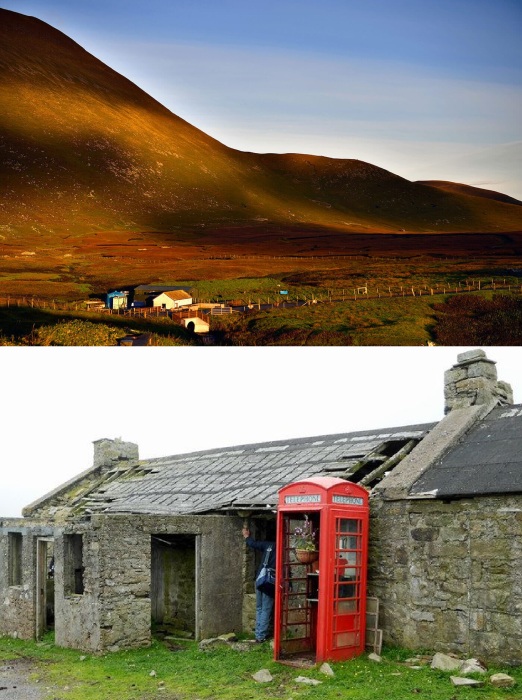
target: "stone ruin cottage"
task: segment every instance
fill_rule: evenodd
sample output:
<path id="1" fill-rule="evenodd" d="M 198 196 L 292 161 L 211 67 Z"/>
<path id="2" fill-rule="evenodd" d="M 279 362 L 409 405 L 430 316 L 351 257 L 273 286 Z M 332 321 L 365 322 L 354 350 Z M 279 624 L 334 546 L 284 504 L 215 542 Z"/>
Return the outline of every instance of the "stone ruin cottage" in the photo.
<path id="1" fill-rule="evenodd" d="M 94 466 L 25 508 L 23 518 L 0 520 L 0 634 L 38 639 L 52 622 L 57 645 L 96 652 L 148 645 L 156 626 L 167 625 L 199 639 L 232 631 L 251 630 L 254 613 L 253 553 L 245 547 L 240 529 L 246 519 L 258 538 L 273 536 L 278 490 L 285 484 L 311 476 L 335 476 L 354 481 L 371 490 L 370 559 L 368 593 L 379 598 L 385 643 L 478 656 L 503 663 L 522 664 L 522 406 L 513 406 L 510 386 L 497 380 L 496 364 L 480 350 L 459 354 L 457 363 L 445 373 L 445 417 L 437 423 L 232 447 L 140 461 L 136 444 L 106 439 L 94 442 Z"/>

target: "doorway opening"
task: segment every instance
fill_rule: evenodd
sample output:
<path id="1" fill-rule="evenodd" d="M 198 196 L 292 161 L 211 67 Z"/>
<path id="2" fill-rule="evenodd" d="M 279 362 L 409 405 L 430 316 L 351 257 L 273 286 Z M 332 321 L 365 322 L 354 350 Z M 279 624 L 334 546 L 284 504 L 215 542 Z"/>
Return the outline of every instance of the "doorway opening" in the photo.
<path id="1" fill-rule="evenodd" d="M 194 535 L 186 535 L 152 534 L 151 539 L 151 618 L 153 635 L 161 636 L 169 635 L 174 637 L 197 638 L 198 634 L 198 575 L 198 537 Z"/>
<path id="2" fill-rule="evenodd" d="M 54 629 L 55 594 L 54 575 L 54 538 L 37 538 L 37 570 L 36 583 L 37 589 L 36 604 L 36 638 L 41 639 L 47 631 Z"/>

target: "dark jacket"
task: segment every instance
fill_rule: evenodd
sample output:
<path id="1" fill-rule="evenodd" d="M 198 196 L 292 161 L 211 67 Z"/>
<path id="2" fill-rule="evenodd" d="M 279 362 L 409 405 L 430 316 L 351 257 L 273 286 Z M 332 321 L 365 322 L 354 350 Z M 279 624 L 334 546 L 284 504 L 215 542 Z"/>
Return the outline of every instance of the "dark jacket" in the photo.
<path id="1" fill-rule="evenodd" d="M 265 554 L 267 549 L 271 546 L 272 548 L 268 561 L 268 568 L 275 569 L 276 559 L 276 548 L 275 542 L 265 541 L 258 541 L 251 537 L 245 539 L 246 544 L 251 548 L 260 551 L 262 554 L 260 565 L 257 574 L 263 563 Z"/>

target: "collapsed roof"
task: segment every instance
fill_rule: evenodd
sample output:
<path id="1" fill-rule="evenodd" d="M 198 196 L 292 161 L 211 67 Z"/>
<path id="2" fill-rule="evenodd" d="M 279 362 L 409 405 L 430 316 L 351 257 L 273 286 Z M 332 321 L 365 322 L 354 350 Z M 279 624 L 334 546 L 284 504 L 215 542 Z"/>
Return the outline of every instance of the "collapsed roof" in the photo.
<path id="1" fill-rule="evenodd" d="M 337 476 L 371 487 L 424 437 L 434 424 L 427 424 L 371 431 L 366 431 L 238 446 L 145 460 L 137 460 L 137 447 L 131 443 L 109 440 L 95 442 L 95 467 L 24 509 L 24 515 L 33 515 L 42 507 L 47 507 L 52 503 L 55 510 L 63 507 L 72 508 L 75 513 L 140 513 L 173 515 L 235 510 L 267 510 L 276 507 L 279 489 L 290 482 L 313 476 Z"/>

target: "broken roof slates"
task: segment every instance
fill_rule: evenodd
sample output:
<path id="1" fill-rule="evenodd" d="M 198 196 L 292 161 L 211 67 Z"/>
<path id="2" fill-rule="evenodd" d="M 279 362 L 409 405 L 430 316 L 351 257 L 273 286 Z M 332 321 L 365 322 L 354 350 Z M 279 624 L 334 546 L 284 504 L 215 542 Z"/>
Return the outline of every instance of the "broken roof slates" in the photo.
<path id="1" fill-rule="evenodd" d="M 112 484 L 103 486 L 105 493 L 98 492 L 92 502 L 96 509 L 114 512 L 130 512 L 195 513 L 230 508 L 232 503 L 248 503 L 260 508 L 275 507 L 278 490 L 287 483 L 309 477 L 335 473 L 342 474 L 354 463 L 354 455 L 357 459 L 381 445 L 379 435 L 391 435 L 399 429 L 393 429 L 379 433 L 364 431 L 351 434 L 324 436 L 234 447 L 140 461 L 132 478 L 116 478 Z M 402 434 L 421 429 L 425 433 L 431 425 L 401 429 Z"/>

